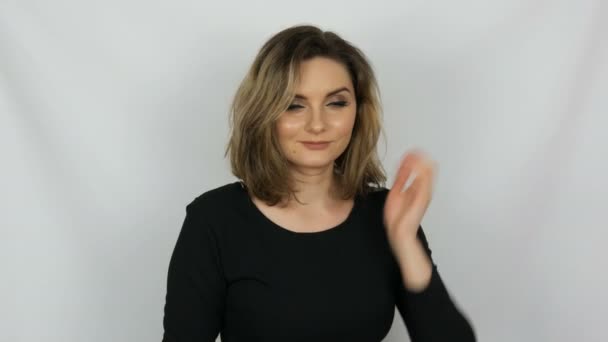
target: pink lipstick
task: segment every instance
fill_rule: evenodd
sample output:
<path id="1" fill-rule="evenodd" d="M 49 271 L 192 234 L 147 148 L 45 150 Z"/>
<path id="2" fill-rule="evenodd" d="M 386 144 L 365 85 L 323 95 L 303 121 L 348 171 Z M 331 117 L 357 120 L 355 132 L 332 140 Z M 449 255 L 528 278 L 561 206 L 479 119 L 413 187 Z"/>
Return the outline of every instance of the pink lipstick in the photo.
<path id="1" fill-rule="evenodd" d="M 330 143 L 329 141 L 302 141 L 301 143 L 307 148 L 313 150 L 322 150 L 328 147 Z"/>

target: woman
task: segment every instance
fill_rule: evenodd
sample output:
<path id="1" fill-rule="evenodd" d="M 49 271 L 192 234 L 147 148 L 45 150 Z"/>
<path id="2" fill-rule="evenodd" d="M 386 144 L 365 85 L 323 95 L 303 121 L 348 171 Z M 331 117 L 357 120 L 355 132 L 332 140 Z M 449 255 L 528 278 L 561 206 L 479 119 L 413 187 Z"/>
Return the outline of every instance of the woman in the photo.
<path id="1" fill-rule="evenodd" d="M 282 30 L 264 44 L 239 88 L 232 104 L 231 135 L 226 151 L 230 158 L 232 173 L 240 180 L 205 192 L 187 205 L 185 219 L 169 264 L 164 320 L 164 341 L 214 341 L 219 333 L 223 342 L 242 341 L 381 341 L 390 330 L 396 306 L 402 316 L 412 341 L 475 341 L 472 327 L 451 299 L 438 273 L 420 223 L 430 202 L 434 164 L 422 153 L 415 151 L 404 157 L 390 191 L 383 186 L 386 178 L 377 157 L 376 146 L 381 131 L 379 93 L 372 69 L 362 52 L 332 32 L 324 32 L 315 26 L 301 25 Z M 414 183 L 404 189 L 407 179 L 415 175 Z"/>

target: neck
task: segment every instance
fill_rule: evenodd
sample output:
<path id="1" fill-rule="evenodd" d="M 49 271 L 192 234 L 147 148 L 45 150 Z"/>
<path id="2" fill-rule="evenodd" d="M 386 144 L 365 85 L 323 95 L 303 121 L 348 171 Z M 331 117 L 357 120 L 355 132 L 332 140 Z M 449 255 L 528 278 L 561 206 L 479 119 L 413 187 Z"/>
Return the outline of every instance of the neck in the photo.
<path id="1" fill-rule="evenodd" d="M 299 206 L 312 204 L 316 207 L 319 206 L 324 207 L 331 206 L 335 201 L 337 197 L 337 182 L 332 165 L 322 170 L 312 170 L 292 169 L 292 178 L 294 183 L 297 199 L 303 203 L 299 203 L 294 198 L 290 199 L 288 206 Z"/>

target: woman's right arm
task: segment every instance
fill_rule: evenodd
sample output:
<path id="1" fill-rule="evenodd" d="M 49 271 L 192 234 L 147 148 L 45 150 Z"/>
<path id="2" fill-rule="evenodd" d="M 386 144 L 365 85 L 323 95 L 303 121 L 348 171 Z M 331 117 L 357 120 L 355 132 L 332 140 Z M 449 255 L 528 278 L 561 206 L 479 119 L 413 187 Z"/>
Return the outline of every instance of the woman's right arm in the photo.
<path id="1" fill-rule="evenodd" d="M 221 329 L 224 310 L 224 299 L 226 290 L 225 281 L 221 266 L 217 241 L 209 224 L 208 219 L 201 207 L 201 202 L 195 200 L 186 207 L 186 215 L 169 263 L 164 311 L 163 325 L 164 329 L 163 342 L 214 342 Z"/>

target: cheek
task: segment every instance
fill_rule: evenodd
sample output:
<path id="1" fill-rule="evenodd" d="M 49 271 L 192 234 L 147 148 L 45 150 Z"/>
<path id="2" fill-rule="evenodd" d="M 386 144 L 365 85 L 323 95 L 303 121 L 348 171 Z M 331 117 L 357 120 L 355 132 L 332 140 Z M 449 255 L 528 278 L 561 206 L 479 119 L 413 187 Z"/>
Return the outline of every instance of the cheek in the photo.
<path id="1" fill-rule="evenodd" d="M 355 118 L 355 113 L 351 113 L 342 117 L 338 118 L 332 123 L 335 130 L 340 137 L 345 138 L 350 138 L 354 126 Z"/>
<path id="2" fill-rule="evenodd" d="M 296 154 L 295 142 L 299 131 L 301 130 L 301 123 L 293 120 L 281 120 L 280 118 L 276 125 L 277 136 L 280 144 L 285 153 Z"/>
<path id="3" fill-rule="evenodd" d="M 339 139 L 339 143 L 335 146 L 339 153 L 343 153 L 347 147 L 351 140 L 354 126 L 355 117 L 354 113 L 350 116 L 344 117 L 339 120 L 336 120 L 334 127 L 336 135 Z"/>

